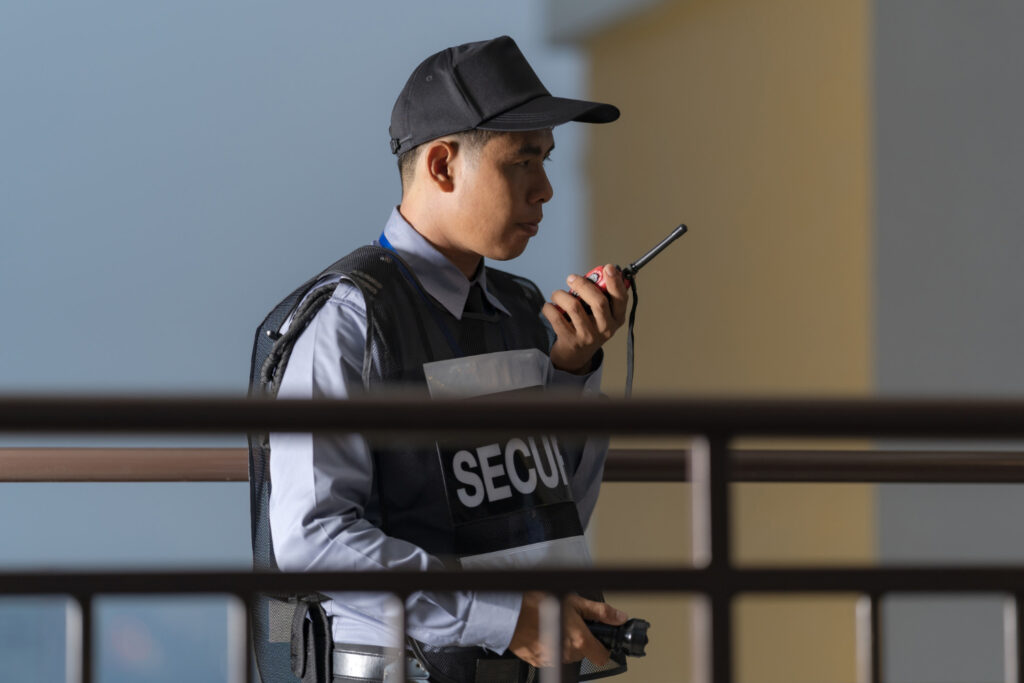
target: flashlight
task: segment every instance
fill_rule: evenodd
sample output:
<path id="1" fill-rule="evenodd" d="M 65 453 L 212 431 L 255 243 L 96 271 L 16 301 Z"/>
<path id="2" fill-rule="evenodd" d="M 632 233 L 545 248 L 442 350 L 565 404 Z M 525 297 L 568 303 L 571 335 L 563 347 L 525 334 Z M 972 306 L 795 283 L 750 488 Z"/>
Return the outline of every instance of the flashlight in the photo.
<path id="1" fill-rule="evenodd" d="M 648 642 L 647 632 L 650 626 L 649 622 L 643 619 L 630 619 L 621 625 L 617 626 L 591 621 L 586 622 L 588 627 L 593 634 L 609 651 L 613 656 L 618 655 L 617 660 L 622 656 L 642 657 L 646 654 L 645 649 Z"/>

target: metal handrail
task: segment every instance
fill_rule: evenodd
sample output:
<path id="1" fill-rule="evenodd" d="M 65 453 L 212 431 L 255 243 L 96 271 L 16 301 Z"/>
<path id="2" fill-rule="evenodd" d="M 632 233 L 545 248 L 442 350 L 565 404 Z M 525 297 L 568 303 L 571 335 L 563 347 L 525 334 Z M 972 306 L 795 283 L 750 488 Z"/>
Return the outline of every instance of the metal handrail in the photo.
<path id="1" fill-rule="evenodd" d="M 1024 451 L 950 450 L 790 449 L 732 449 L 734 482 L 873 483 L 1024 483 Z M 247 451 L 242 448 L 0 448 L 0 482 L 244 482 L 248 480 Z M 690 448 L 612 448 L 608 453 L 604 474 L 604 482 L 684 482 L 689 480 Z"/>
<path id="2" fill-rule="evenodd" d="M 435 436 L 439 434 L 493 434 L 527 426 L 542 433 L 644 435 L 714 434 L 728 436 L 811 436 L 1024 438 L 1024 401 L 1004 400 L 747 399 L 647 398 L 624 400 L 620 399 L 516 398 L 467 401 L 385 396 L 344 400 L 276 400 L 227 398 L 56 397 L 7 397 L 0 397 L 0 433 L 159 433 L 227 434 L 266 431 L 314 431 L 357 432 L 378 437 Z"/>
<path id="3" fill-rule="evenodd" d="M 794 400 L 663 399 L 605 400 L 523 399 L 464 402 L 388 397 L 342 401 L 281 401 L 199 398 L 0 398 L 0 433 L 229 433 L 271 431 L 361 432 L 375 438 L 498 434 L 526 428 L 535 433 L 696 435 L 686 457 L 677 457 L 692 482 L 692 531 L 694 567 L 554 571 L 319 574 L 189 573 L 0 574 L 0 593 L 69 592 L 79 606 L 79 659 L 83 666 L 76 680 L 90 682 L 91 602 L 97 593 L 218 592 L 238 596 L 240 605 L 251 605 L 256 592 L 286 590 L 378 590 L 404 596 L 417 589 L 546 590 L 557 596 L 588 587 L 629 591 L 686 591 L 704 596 L 699 621 L 703 640 L 696 657 L 713 681 L 733 681 L 732 601 L 739 591 L 850 591 L 862 593 L 859 633 L 869 642 L 859 666 L 864 680 L 879 681 L 879 596 L 891 591 L 971 591 L 1010 594 L 1006 631 L 1010 663 L 1007 680 L 1024 681 L 1024 573 L 1020 567 L 992 568 L 738 568 L 732 562 L 730 485 L 747 466 L 779 481 L 806 480 L 810 458 L 835 472 L 877 471 L 886 457 L 893 475 L 917 478 L 926 460 L 920 452 L 876 452 L 839 455 L 822 452 L 732 451 L 732 440 L 738 436 L 837 437 L 961 437 L 982 439 L 1024 438 L 1024 401 Z M 973 481 L 968 470 L 986 458 L 990 473 L 1018 471 L 1017 454 L 956 452 L 940 463 L 934 454 L 927 455 L 932 471 L 944 481 Z M 236 680 L 248 680 L 244 610 L 234 609 Z M 651 453 L 633 452 L 630 476 L 670 475 L 660 471 L 669 465 L 655 458 L 646 462 L 653 470 L 643 475 L 635 467 Z M 556 601 L 552 623 L 561 624 Z"/>
<path id="4" fill-rule="evenodd" d="M 890 567 L 737 567 L 716 569 L 681 566 L 641 568 L 603 566 L 591 569 L 518 569 L 513 572 L 489 570 L 438 571 L 314 572 L 176 571 L 66 571 L 0 572 L 0 592 L 38 595 L 114 593 L 119 594 L 224 594 L 251 596 L 257 593 L 282 594 L 334 591 L 387 592 L 404 595 L 419 591 L 522 591 L 539 589 L 564 594 L 592 589 L 620 592 L 642 593 L 723 591 L 732 595 L 747 592 L 769 593 L 814 592 L 832 593 L 871 592 L 901 592 L 922 593 L 945 591 L 1024 594 L 1024 574 L 1019 566 L 939 567 L 929 565 Z"/>

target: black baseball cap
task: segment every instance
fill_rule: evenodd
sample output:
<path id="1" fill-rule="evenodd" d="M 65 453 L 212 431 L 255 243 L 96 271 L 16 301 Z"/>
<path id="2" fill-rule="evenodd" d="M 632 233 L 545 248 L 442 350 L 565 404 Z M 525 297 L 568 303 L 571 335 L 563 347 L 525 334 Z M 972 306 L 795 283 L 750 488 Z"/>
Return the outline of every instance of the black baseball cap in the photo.
<path id="1" fill-rule="evenodd" d="M 392 112 L 390 130 L 392 154 L 401 154 L 424 142 L 454 133 L 474 129 L 501 131 L 523 131 L 547 128 L 571 121 L 598 123 L 612 122 L 619 117 L 619 109 L 609 104 L 552 96 L 539 79 L 511 37 L 502 36 L 491 40 L 469 43 L 449 48 L 428 57 L 415 69 L 399 95 Z"/>

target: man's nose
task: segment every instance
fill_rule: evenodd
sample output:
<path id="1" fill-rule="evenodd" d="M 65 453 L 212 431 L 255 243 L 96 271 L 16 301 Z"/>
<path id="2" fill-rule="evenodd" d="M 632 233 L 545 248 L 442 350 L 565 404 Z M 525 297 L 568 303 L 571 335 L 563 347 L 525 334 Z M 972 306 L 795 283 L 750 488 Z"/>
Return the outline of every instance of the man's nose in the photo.
<path id="1" fill-rule="evenodd" d="M 542 167 L 538 172 L 537 176 L 531 189 L 531 193 L 529 199 L 531 203 L 547 203 L 553 196 L 553 188 L 547 176 L 546 172 Z"/>

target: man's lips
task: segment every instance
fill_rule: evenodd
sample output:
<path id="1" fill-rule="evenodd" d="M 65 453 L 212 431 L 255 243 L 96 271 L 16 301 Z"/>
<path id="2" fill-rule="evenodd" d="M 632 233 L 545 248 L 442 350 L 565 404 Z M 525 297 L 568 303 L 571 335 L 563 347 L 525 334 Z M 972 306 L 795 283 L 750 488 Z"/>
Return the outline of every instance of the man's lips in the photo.
<path id="1" fill-rule="evenodd" d="M 532 222 L 519 222 L 518 225 L 524 228 L 528 232 L 532 235 L 536 235 L 539 230 L 539 226 L 540 218 L 536 221 Z"/>

